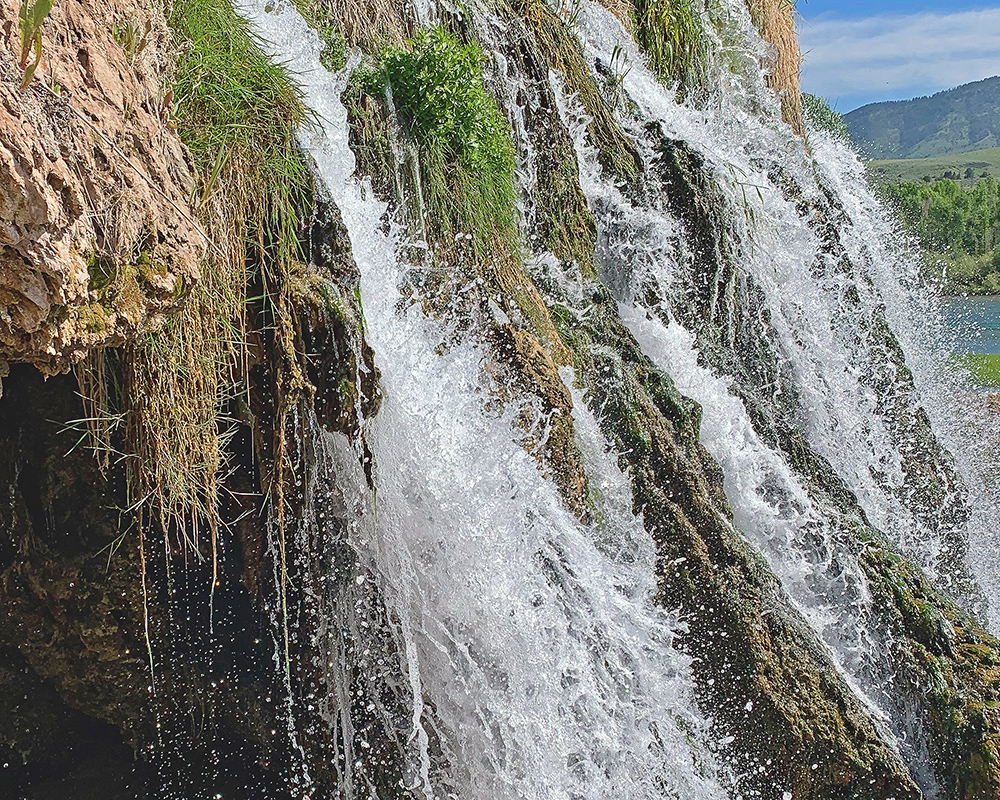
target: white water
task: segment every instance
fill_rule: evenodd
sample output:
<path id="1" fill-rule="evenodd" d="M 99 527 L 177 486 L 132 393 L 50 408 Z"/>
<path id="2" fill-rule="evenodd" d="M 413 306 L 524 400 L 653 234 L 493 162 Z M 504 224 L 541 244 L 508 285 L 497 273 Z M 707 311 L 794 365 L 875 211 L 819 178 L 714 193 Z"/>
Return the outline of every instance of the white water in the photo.
<path id="1" fill-rule="evenodd" d="M 602 524 L 584 527 L 565 510 L 555 490 L 514 438 L 512 414 L 488 411 L 491 388 L 483 370 L 484 351 L 470 343 L 441 349 L 447 330 L 414 305 L 399 308 L 405 269 L 398 259 L 399 231 L 385 232 L 381 220 L 386 208 L 351 176 L 355 162 L 347 144 L 346 114 L 338 99 L 346 76 L 327 74 L 318 63 L 319 43 L 288 4 L 257 1 L 242 9 L 273 53 L 299 78 L 308 104 L 321 116 L 320 129 L 302 133 L 301 144 L 315 158 L 319 174 L 341 210 L 362 275 L 362 298 L 385 394 L 382 409 L 366 430 L 376 461 L 377 502 L 369 534 L 358 534 L 355 543 L 363 560 L 373 563 L 385 597 L 397 616 L 413 698 L 410 786 L 416 796 L 492 800 L 496 798 L 723 798 L 709 750 L 701 744 L 708 725 L 695 708 L 688 660 L 672 647 L 677 622 L 653 607 L 653 546 L 640 521 L 632 516 L 630 490 L 578 394 L 574 413 Z"/>
<path id="2" fill-rule="evenodd" d="M 272 51 L 297 76 L 322 125 L 300 137 L 344 217 L 362 276 L 362 297 L 386 399 L 366 431 L 376 459 L 377 510 L 358 528 L 353 545 L 374 574 L 393 613 L 412 700 L 408 783 L 414 796 L 496 798 L 724 797 L 726 780 L 712 759 L 707 720 L 695 708 L 689 662 L 672 647 L 677 621 L 652 607 L 654 547 L 632 512 L 629 485 L 576 390 L 574 417 L 601 522 L 588 528 L 574 519 L 514 437 L 513 412 L 496 412 L 482 350 L 424 315 L 417 305 L 401 306 L 400 230 L 382 222 L 386 209 L 353 175 L 345 112 L 338 98 L 347 77 L 327 74 L 318 63 L 319 42 L 286 2 L 251 1 L 243 9 Z M 722 88 L 699 109 L 682 104 L 645 70 L 634 44 L 611 14 L 585 1 L 577 30 L 590 60 L 610 63 L 616 46 L 629 57 L 622 86 L 640 111 L 622 124 L 639 140 L 643 121 L 652 119 L 702 155 L 727 201 L 740 265 L 764 292 L 779 347 L 799 395 L 800 430 L 854 492 L 871 522 L 943 584 L 943 535 L 910 511 L 904 492 L 903 450 L 865 376 L 879 363 L 866 349 L 865 316 L 881 305 L 915 372 L 919 397 L 972 487 L 973 515 L 968 532 L 974 548 L 991 546 L 998 512 L 977 477 L 978 466 L 947 406 L 953 388 L 941 379 L 935 303 L 911 286 L 915 269 L 864 181 L 862 168 L 843 146 L 815 135 L 809 153 L 785 125 L 755 63 L 761 49 L 740 3 L 721 4 L 722 31 L 712 81 Z M 602 234 L 605 281 L 619 293 L 621 315 L 645 351 L 704 412 L 701 440 L 720 465 L 738 529 L 764 554 L 787 593 L 826 645 L 848 681 L 902 737 L 911 732 L 897 707 L 884 633 L 873 628 L 870 596 L 853 550 L 779 453 L 763 442 L 726 377 L 703 366 L 693 334 L 676 322 L 666 324 L 633 302 L 632 290 L 651 279 L 667 298 L 679 290 L 692 260 L 681 223 L 655 203 L 637 205 L 601 174 L 572 98 L 562 98 L 563 117 L 576 135 L 582 182 Z M 818 236 L 770 173 L 778 167 L 805 199 L 821 199 L 817 176 L 845 208 L 838 228 L 853 271 L 844 272 L 822 254 Z M 975 555 L 970 564 L 987 590 L 995 622 L 1000 615 L 995 565 Z M 505 87 L 522 151 L 529 153 L 519 171 L 526 188 L 533 182 L 533 165 L 513 100 L 517 87 Z M 918 751 L 908 755 L 929 798 L 936 790 Z M 843 302 L 855 290 L 859 303 Z"/>
<path id="3" fill-rule="evenodd" d="M 776 100 L 757 75 L 719 71 L 709 80 L 725 87 L 700 109 L 682 104 L 644 69 L 641 56 L 616 19 L 594 3 L 585 5 L 578 28 L 589 60 L 610 63 L 616 46 L 629 53 L 630 70 L 621 83 L 639 111 L 621 122 L 639 140 L 645 120 L 659 120 L 667 136 L 682 140 L 704 157 L 707 167 L 727 199 L 729 220 L 737 235 L 737 262 L 763 290 L 782 357 L 786 359 L 799 396 L 800 430 L 854 492 L 871 522 L 942 584 L 943 531 L 912 514 L 904 493 L 903 454 L 909 443 L 894 435 L 881 409 L 881 398 L 866 382 L 867 373 L 880 367 L 877 354 L 866 353 L 865 316 L 881 305 L 914 370 L 920 402 L 929 408 L 938 435 L 955 450 L 975 500 L 968 534 L 974 546 L 985 547 L 999 529 L 996 506 L 982 486 L 968 447 L 969 430 L 955 431 L 953 389 L 941 377 L 939 316 L 934 302 L 914 288 L 914 263 L 903 249 L 892 244 L 900 238 L 865 184 L 862 168 L 846 147 L 813 135 L 811 154 L 779 119 Z M 871 628 L 871 599 L 849 543 L 829 524 L 830 510 L 817 506 L 781 455 L 760 440 L 741 401 L 730 392 L 731 377 L 716 375 L 700 361 L 693 334 L 676 322 L 666 325 L 632 300 L 636 290 L 652 281 L 666 298 L 682 296 L 692 257 L 684 238 L 684 225 L 656 205 L 631 202 L 602 172 L 585 140 L 585 123 L 572 97 L 563 99 L 561 112 L 576 138 L 582 186 L 596 215 L 603 245 L 603 279 L 619 291 L 622 315 L 646 353 L 673 378 L 679 390 L 704 406 L 701 440 L 724 469 L 726 492 L 741 532 L 764 554 L 786 591 L 820 636 L 855 689 L 888 718 L 898 713 L 883 634 Z M 842 203 L 847 217 L 837 223 L 854 274 L 844 274 L 824 255 L 815 231 L 768 173 L 778 168 L 806 199 L 821 199 L 817 175 Z M 996 621 L 996 575 L 985 558 L 975 556 L 970 564 L 988 591 Z M 741 4 L 730 4 L 728 37 L 754 39 Z M 920 753 L 908 754 L 929 797 L 936 792 Z M 891 720 L 900 736 L 909 733 L 906 714 Z M 842 299 L 853 290 L 861 297 L 856 306 Z M 643 153 L 648 168 L 655 169 L 652 151 Z"/>

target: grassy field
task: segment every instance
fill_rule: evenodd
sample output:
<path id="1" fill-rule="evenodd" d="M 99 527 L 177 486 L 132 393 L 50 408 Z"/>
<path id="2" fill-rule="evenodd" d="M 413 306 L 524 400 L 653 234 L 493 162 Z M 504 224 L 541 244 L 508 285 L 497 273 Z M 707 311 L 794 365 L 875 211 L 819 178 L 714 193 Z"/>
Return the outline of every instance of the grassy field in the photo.
<path id="1" fill-rule="evenodd" d="M 968 372 L 977 383 L 987 387 L 1000 387 L 1000 355 L 975 353 L 956 355 L 953 360 L 957 367 Z"/>
<path id="2" fill-rule="evenodd" d="M 868 162 L 869 169 L 879 174 L 882 178 L 891 182 L 910 181 L 921 181 L 926 177 L 935 180 L 944 178 L 946 172 L 952 172 L 964 179 L 968 169 L 972 168 L 974 177 L 971 183 L 985 172 L 1000 180 L 1000 147 L 966 153 L 917 159 L 879 160 Z"/>

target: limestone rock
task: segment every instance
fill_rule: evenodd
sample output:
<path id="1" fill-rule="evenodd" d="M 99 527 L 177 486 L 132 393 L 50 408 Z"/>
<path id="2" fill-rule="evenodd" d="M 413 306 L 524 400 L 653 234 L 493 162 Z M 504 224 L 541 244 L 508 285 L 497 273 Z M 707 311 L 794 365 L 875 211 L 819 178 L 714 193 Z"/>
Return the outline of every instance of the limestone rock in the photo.
<path id="1" fill-rule="evenodd" d="M 125 0 L 67 0 L 56 3 L 41 27 L 43 56 L 30 85 L 20 91 L 18 0 L 0 0 L 0 18 L 7 20 L 0 32 L 0 360 L 34 362 L 46 375 L 65 371 L 94 347 L 120 344 L 138 333 L 155 328 L 183 298 L 198 278 L 198 262 L 208 242 L 195 220 L 188 198 L 192 195 L 193 171 L 169 120 L 170 96 L 164 94 L 165 48 L 170 39 L 161 15 Z"/>

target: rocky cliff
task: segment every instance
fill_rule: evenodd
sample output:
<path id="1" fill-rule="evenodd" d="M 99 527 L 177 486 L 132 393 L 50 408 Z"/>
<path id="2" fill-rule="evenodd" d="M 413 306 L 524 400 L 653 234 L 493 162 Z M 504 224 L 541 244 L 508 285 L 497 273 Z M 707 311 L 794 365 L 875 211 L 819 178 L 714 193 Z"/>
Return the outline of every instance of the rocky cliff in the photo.
<path id="1" fill-rule="evenodd" d="M 32 82 L 22 90 L 17 54 L 21 51 L 17 0 L 5 0 L 0 111 L 0 205 L 3 221 L 0 262 L 0 359 L 32 363 L 48 374 L 64 372 L 94 348 L 121 345 L 162 324 L 199 279 L 199 263 L 208 243 L 191 206 L 194 183 L 193 167 L 175 133 L 169 83 L 172 41 L 161 14 L 149 6 L 120 3 L 59 2 L 42 22 L 41 59 Z"/>
<path id="2" fill-rule="evenodd" d="M 59 1 L 41 24 L 41 61 L 23 88 L 17 2 L 1 0 L 5 21 L 0 61 L 0 698 L 0 789 L 13 797 L 408 797 L 418 743 L 441 786 L 466 768 L 448 743 L 430 698 L 418 697 L 402 621 L 351 538 L 378 516 L 377 482 L 366 430 L 382 402 L 377 355 L 369 345 L 349 230 L 294 139 L 295 127 L 312 122 L 292 79 L 261 56 L 254 38 L 226 0 L 155 3 Z M 585 402 L 631 486 L 632 510 L 655 544 L 656 604 L 679 619 L 677 647 L 690 661 L 695 693 L 734 796 L 819 800 L 995 797 L 1000 785 L 999 646 L 973 616 L 981 601 L 964 561 L 966 507 L 958 469 L 937 440 L 883 311 L 867 315 L 859 333 L 884 368 L 870 380 L 893 399 L 886 415 L 908 444 L 903 490 L 947 540 L 946 586 L 934 583 L 868 520 L 856 497 L 796 427 L 801 412 L 759 287 L 741 267 L 737 228 L 703 155 L 637 113 L 622 92 L 628 63 L 588 56 L 571 6 L 526 0 L 497 8 L 438 8 L 439 24 L 407 40 L 418 26 L 408 4 L 296 2 L 321 33 L 325 56 L 358 47 L 343 96 L 358 179 L 386 205 L 383 227 L 407 234 L 397 312 L 414 305 L 442 327 L 436 353 L 467 344 L 482 349 L 486 408 L 503 416 L 581 527 L 601 523 L 574 408 Z M 870 631 L 890 654 L 887 671 L 860 676 L 895 696 L 909 728 L 893 731 L 838 661 L 737 521 L 720 466 L 701 441 L 702 411 L 647 354 L 622 318 L 621 280 L 610 253 L 621 215 L 591 202 L 581 179 L 583 151 L 633 207 L 674 215 L 690 249 L 682 286 L 672 293 L 649 281 L 640 300 L 648 319 L 679 320 L 691 330 L 711 371 L 729 378 L 754 427 L 829 516 L 879 604 Z M 715 46 L 712 17 L 687 3 L 607 3 L 642 44 L 652 73 L 693 104 L 710 92 L 699 61 Z M 797 89 L 798 54 L 788 4 L 753 0 L 741 17 L 770 43 L 757 49 L 796 158 L 807 159 Z M 837 230 L 847 213 L 828 192 L 804 192 L 776 161 L 767 167 L 844 274 L 855 268 Z M 583 109 L 579 120 L 569 119 L 566 95 Z M 422 704 L 422 741 L 411 726 Z"/>

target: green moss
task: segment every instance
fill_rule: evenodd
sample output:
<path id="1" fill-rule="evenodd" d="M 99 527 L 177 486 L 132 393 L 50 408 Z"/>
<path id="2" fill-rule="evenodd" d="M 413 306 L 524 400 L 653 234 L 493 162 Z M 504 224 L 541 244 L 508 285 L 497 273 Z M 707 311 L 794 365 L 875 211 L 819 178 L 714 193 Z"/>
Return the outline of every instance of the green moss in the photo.
<path id="1" fill-rule="evenodd" d="M 91 302 L 86 306 L 82 307 L 79 312 L 79 319 L 84 328 L 87 332 L 96 334 L 104 332 L 108 326 L 107 314 L 104 308 L 97 302 Z"/>
<path id="2" fill-rule="evenodd" d="M 164 262 L 159 260 L 151 260 L 149 252 L 143 252 L 134 264 L 140 277 L 147 283 L 152 283 L 155 278 L 165 278 L 169 273 L 168 265 Z"/>
<path id="3" fill-rule="evenodd" d="M 383 67 L 404 126 L 419 148 L 421 186 L 429 237 L 436 242 L 449 244 L 461 236 L 467 239 L 476 258 L 487 259 L 496 252 L 498 242 L 512 253 L 518 250 L 517 215 L 513 185 L 514 151 L 507 123 L 483 82 L 484 55 L 476 43 L 464 44 L 439 27 L 423 29 L 409 43 L 412 50 L 390 49 L 383 58 Z"/>
<path id="4" fill-rule="evenodd" d="M 105 289 L 114 283 L 118 274 L 118 267 L 112 259 L 100 256 L 96 252 L 92 252 L 88 255 L 87 262 L 89 278 L 88 287 L 90 291 L 99 291 Z"/>

